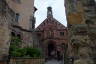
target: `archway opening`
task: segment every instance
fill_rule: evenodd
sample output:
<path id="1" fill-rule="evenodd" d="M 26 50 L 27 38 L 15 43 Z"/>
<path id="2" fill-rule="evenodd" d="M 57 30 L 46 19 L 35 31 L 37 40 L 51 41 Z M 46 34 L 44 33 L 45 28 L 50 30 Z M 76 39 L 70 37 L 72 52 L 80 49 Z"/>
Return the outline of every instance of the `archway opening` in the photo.
<path id="1" fill-rule="evenodd" d="M 55 55 L 55 51 L 56 47 L 54 43 L 55 42 L 49 41 L 48 44 L 48 49 L 47 47 L 48 51 L 48 57 L 53 57 Z"/>

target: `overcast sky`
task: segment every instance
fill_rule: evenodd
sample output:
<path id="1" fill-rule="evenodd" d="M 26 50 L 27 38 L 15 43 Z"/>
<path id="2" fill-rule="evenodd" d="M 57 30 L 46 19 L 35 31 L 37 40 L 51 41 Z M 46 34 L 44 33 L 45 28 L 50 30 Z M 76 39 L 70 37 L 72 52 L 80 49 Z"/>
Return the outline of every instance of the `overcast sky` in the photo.
<path id="1" fill-rule="evenodd" d="M 43 19 L 46 19 L 47 11 L 47 7 L 50 6 L 52 7 L 53 13 L 54 18 L 55 18 L 64 25 L 67 26 L 66 18 L 64 4 L 64 0 L 35 0 L 35 7 L 38 9 L 35 14 L 36 20 L 36 27 L 41 23 L 45 20 Z"/>

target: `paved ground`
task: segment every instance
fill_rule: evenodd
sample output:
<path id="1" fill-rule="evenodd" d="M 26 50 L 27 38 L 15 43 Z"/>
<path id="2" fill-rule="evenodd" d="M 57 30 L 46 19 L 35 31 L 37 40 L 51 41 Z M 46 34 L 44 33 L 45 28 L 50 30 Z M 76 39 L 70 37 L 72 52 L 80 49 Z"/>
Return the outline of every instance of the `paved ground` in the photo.
<path id="1" fill-rule="evenodd" d="M 58 61 L 53 59 L 48 61 L 44 64 L 65 64 L 61 61 Z"/>

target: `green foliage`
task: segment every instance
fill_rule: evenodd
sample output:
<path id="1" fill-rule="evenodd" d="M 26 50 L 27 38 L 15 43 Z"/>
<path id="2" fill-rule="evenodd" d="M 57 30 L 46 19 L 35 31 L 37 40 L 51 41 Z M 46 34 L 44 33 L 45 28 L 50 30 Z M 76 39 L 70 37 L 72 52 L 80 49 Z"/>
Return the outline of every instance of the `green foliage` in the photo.
<path id="1" fill-rule="evenodd" d="M 15 50 L 11 51 L 11 56 L 14 57 L 22 57 L 26 55 L 26 49 L 24 48 L 16 48 L 18 49 L 13 49 Z"/>
<path id="2" fill-rule="evenodd" d="M 39 57 L 41 56 L 41 52 L 39 48 L 33 48 L 29 47 L 25 48 L 20 48 L 21 42 L 22 42 L 21 39 L 20 39 L 17 37 L 12 37 L 11 39 L 10 52 L 9 52 L 12 57 L 36 57 L 34 58 Z"/>
<path id="3" fill-rule="evenodd" d="M 41 57 L 41 51 L 37 48 L 17 48 L 12 51 L 11 52 L 11 56 L 14 57 L 35 57 L 33 58 Z"/>
<path id="4" fill-rule="evenodd" d="M 25 49 L 27 49 L 27 55 L 29 55 L 31 57 L 40 57 L 41 56 L 41 52 L 40 49 L 36 48 L 29 48 L 31 47 Z"/>
<path id="5" fill-rule="evenodd" d="M 12 53 L 17 54 L 16 51 L 19 47 L 19 46 L 21 43 L 22 42 L 21 39 L 17 38 L 19 37 L 13 36 L 15 37 L 12 36 L 11 38 L 10 49 L 9 53 L 12 54 Z"/>
<path id="6" fill-rule="evenodd" d="M 22 42 L 20 38 L 16 37 L 11 37 L 11 45 L 19 46 L 21 42 Z"/>

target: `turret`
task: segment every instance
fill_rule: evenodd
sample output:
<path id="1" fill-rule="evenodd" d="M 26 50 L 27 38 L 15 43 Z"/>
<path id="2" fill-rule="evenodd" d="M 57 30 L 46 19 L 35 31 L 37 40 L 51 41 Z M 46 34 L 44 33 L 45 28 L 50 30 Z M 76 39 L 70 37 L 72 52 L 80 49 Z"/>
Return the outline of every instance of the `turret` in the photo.
<path id="1" fill-rule="evenodd" d="M 47 10 L 47 15 L 48 19 L 49 17 L 53 17 L 52 8 L 53 7 L 48 7 Z"/>

